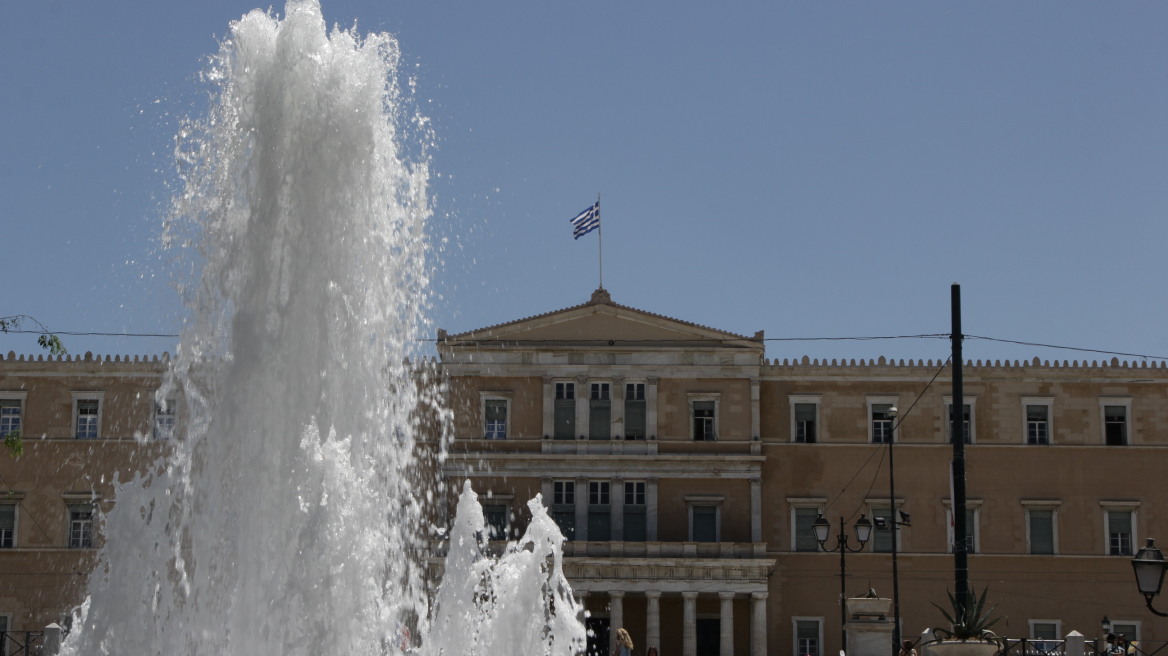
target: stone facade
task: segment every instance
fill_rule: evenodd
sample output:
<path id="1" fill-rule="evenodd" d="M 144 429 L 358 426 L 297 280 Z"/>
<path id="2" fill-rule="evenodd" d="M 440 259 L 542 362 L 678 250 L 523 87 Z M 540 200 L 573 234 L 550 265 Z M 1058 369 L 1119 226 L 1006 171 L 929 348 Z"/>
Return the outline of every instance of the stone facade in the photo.
<path id="1" fill-rule="evenodd" d="M 24 453 L 18 457 L 6 449 L 0 453 L 0 590 L 0 622 L 5 630 L 17 632 L 40 630 L 49 623 L 62 621 L 65 614 L 81 600 L 97 547 L 101 545 L 100 512 L 112 505 L 115 480 L 127 480 L 162 455 L 161 442 L 154 439 L 156 417 L 154 396 L 166 366 L 166 359 L 67 357 L 62 359 L 24 358 L 11 353 L 0 361 L 0 424 L 7 435 L 14 426 L 19 430 Z"/>
<path id="2" fill-rule="evenodd" d="M 527 500 L 538 494 L 569 538 L 566 548 L 568 577 L 590 613 L 593 653 L 608 654 L 608 629 L 628 628 L 641 656 L 649 645 L 666 655 L 821 656 L 840 650 L 840 555 L 820 551 L 808 527 L 820 513 L 831 523 L 830 547 L 842 517 L 849 528 L 861 515 L 887 517 L 891 506 L 912 516 L 897 533 L 902 630 L 907 638 L 943 621 L 931 602 L 943 603 L 953 580 L 948 476 L 950 371 L 943 361 L 823 361 L 767 359 L 763 333 L 746 337 L 620 305 L 599 289 L 586 304 L 456 335 L 439 330 L 437 348 L 452 417 L 443 469 L 450 513 L 463 480 L 471 480 L 498 539 L 519 535 L 527 523 Z M 986 587 L 1004 620 L 995 628 L 1012 637 L 1060 637 L 1076 629 L 1093 639 L 1104 614 L 1130 638 L 1147 642 L 1165 639 L 1136 590 L 1128 561 L 1144 538 L 1168 535 L 1160 476 L 1168 443 L 1168 372 L 1163 363 L 1033 362 L 969 362 L 965 367 L 965 402 L 968 407 L 967 490 L 971 535 L 970 578 L 976 588 Z M 12 545 L 0 547 L 0 611 L 12 629 L 40 628 L 77 602 L 100 535 L 85 544 L 79 506 L 110 504 L 114 474 L 124 479 L 160 455 L 154 397 L 167 363 L 104 358 L 28 359 L 11 354 L 0 362 L 0 400 L 19 400 L 24 456 L 0 455 L 0 471 L 15 518 Z M 884 530 L 846 560 L 848 597 L 874 590 L 891 597 L 891 531 Z M 895 431 L 896 497 L 890 500 L 886 407 L 900 409 Z M 78 439 L 79 423 L 94 399 L 100 402 L 95 439 Z M 441 545 L 437 543 L 433 571 L 440 572 Z"/>

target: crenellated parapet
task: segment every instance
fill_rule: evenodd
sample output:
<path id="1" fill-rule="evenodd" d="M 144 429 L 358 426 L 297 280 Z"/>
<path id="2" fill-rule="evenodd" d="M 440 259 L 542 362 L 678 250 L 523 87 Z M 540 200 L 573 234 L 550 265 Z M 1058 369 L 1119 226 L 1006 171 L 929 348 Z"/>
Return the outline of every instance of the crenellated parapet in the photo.
<path id="1" fill-rule="evenodd" d="M 0 363 L 26 362 L 67 363 L 101 363 L 164 364 L 169 362 L 171 357 L 168 352 L 150 355 L 95 355 L 91 352 L 87 352 L 82 355 L 66 354 L 56 356 L 49 354 L 18 354 L 10 350 L 6 356 L 0 356 Z"/>
<path id="2" fill-rule="evenodd" d="M 789 370 L 805 371 L 809 368 L 840 369 L 864 369 L 867 373 L 876 368 L 895 369 L 935 369 L 947 364 L 948 360 L 923 360 L 886 358 L 882 356 L 876 359 L 821 359 L 805 356 L 801 358 L 763 359 L 764 372 L 771 370 L 775 372 Z M 1168 370 L 1168 362 L 1153 360 L 1128 361 L 1119 359 L 1083 361 L 1075 360 L 1043 360 L 1036 357 L 1029 360 L 966 360 L 964 367 L 974 369 L 991 369 L 1014 370 L 1024 369 L 1091 370 L 1130 370 L 1139 369 Z"/>

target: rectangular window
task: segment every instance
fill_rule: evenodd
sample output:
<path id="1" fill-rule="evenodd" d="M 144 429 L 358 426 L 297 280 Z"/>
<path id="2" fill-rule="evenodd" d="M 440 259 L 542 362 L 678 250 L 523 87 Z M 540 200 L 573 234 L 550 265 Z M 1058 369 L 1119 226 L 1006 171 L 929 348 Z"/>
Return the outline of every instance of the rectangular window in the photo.
<path id="1" fill-rule="evenodd" d="M 176 403 L 174 399 L 167 399 L 164 403 L 155 402 L 154 430 L 154 439 L 159 440 L 169 440 L 173 438 L 176 421 Z"/>
<path id="2" fill-rule="evenodd" d="M 1030 620 L 1030 639 L 1035 640 L 1060 640 L 1059 624 L 1057 621 L 1043 620 Z"/>
<path id="3" fill-rule="evenodd" d="M 22 401 L 19 399 L 8 398 L 4 399 L 0 399 L 0 440 L 14 433 L 18 435 L 20 434 L 22 422 Z"/>
<path id="4" fill-rule="evenodd" d="M 505 439 L 507 436 L 507 424 L 508 404 L 505 399 L 486 399 L 484 403 L 484 413 L 485 439 Z"/>
<path id="5" fill-rule="evenodd" d="M 696 441 L 711 441 L 716 439 L 715 431 L 716 407 L 716 402 L 711 400 L 696 400 L 691 402 L 691 406 L 693 438 Z"/>
<path id="6" fill-rule="evenodd" d="M 821 656 L 820 646 L 821 620 L 795 619 L 795 656 Z"/>
<path id="7" fill-rule="evenodd" d="M 575 482 L 568 480 L 558 480 L 553 482 L 553 501 L 552 512 L 553 518 L 565 538 L 570 540 L 575 538 Z"/>
<path id="8" fill-rule="evenodd" d="M 88 504 L 69 505 L 69 533 L 68 544 L 69 548 L 91 548 L 95 545 L 93 539 L 94 517 L 94 510 L 92 505 Z"/>
<path id="9" fill-rule="evenodd" d="M 693 542 L 718 542 L 718 507 L 709 505 L 693 505 L 691 509 L 691 530 Z"/>
<path id="10" fill-rule="evenodd" d="M 1138 622 L 1123 622 L 1112 620 L 1112 633 L 1118 636 L 1122 636 L 1130 642 L 1133 641 L 1137 642 L 1140 641 L 1140 626 Z"/>
<path id="11" fill-rule="evenodd" d="M 610 481 L 589 481 L 588 531 L 587 540 L 592 541 L 607 541 L 611 539 Z"/>
<path id="12" fill-rule="evenodd" d="M 794 437 L 793 441 L 797 443 L 815 443 L 817 440 L 817 417 L 818 405 L 813 403 L 795 403 L 793 407 L 795 427 L 794 425 Z"/>
<path id="13" fill-rule="evenodd" d="M 625 439 L 642 440 L 647 438 L 647 408 L 644 383 L 627 383 L 624 402 L 625 406 Z"/>
<path id="14" fill-rule="evenodd" d="M 623 531 L 623 540 L 633 542 L 642 542 L 647 539 L 646 520 L 646 485 L 644 481 L 625 481 L 624 486 Z"/>
<path id="15" fill-rule="evenodd" d="M 972 421 L 972 408 L 970 404 L 963 404 L 962 419 L 962 435 L 965 444 L 972 444 L 973 440 Z M 953 440 L 952 430 L 955 417 L 954 411 L 952 403 L 946 403 L 948 421 L 946 422 L 947 430 L 947 438 L 950 444 Z"/>
<path id="16" fill-rule="evenodd" d="M 611 440 L 611 410 L 610 383 L 592 383 L 590 392 L 589 405 L 589 439 Z"/>
<path id="17" fill-rule="evenodd" d="M 819 552 L 819 546 L 814 533 L 813 526 L 815 521 L 820 515 L 818 508 L 806 507 L 795 507 L 794 511 L 793 528 L 794 534 L 793 547 L 796 552 Z"/>
<path id="18" fill-rule="evenodd" d="M 1048 555 L 1055 553 L 1054 511 L 1049 509 L 1027 509 L 1027 515 L 1029 546 L 1029 554 Z"/>
<path id="19" fill-rule="evenodd" d="M 1133 513 L 1129 511 L 1106 511 L 1108 538 L 1108 555 L 1133 556 L 1132 544 L 1133 528 Z"/>
<path id="20" fill-rule="evenodd" d="M 576 428 L 575 391 L 573 382 L 556 382 L 555 387 L 554 414 L 554 439 L 574 439 Z"/>
<path id="21" fill-rule="evenodd" d="M 891 443 L 893 440 L 893 422 L 890 411 L 893 406 L 891 403 L 872 403 L 870 407 L 871 443 Z"/>
<path id="22" fill-rule="evenodd" d="M 1105 444 L 1111 446 L 1128 445 L 1128 426 L 1127 405 L 1105 405 L 1103 410 L 1104 416 L 1104 430 Z"/>
<path id="23" fill-rule="evenodd" d="M 1049 405 L 1025 405 L 1026 417 L 1026 443 L 1033 445 L 1045 445 L 1050 444 L 1049 417 L 1050 409 Z"/>
<path id="24" fill-rule="evenodd" d="M 76 427 L 75 438 L 80 439 L 96 439 L 99 435 L 100 400 L 91 398 L 78 398 L 75 403 Z"/>
<path id="25" fill-rule="evenodd" d="M 487 535 L 488 539 L 495 541 L 508 539 L 509 509 L 506 504 L 492 503 L 485 503 L 482 507 Z"/>
<path id="26" fill-rule="evenodd" d="M 0 505 L 0 548 L 13 548 L 15 544 L 16 518 L 16 504 L 8 503 L 4 503 Z"/>
<path id="27" fill-rule="evenodd" d="M 976 508 L 967 508 L 965 514 L 966 552 L 969 554 L 977 553 L 977 538 L 978 528 L 977 524 L 978 514 Z M 953 523 L 952 509 L 950 508 L 946 512 L 949 523 L 948 533 L 949 547 L 949 551 L 952 552 L 955 544 L 955 526 Z"/>

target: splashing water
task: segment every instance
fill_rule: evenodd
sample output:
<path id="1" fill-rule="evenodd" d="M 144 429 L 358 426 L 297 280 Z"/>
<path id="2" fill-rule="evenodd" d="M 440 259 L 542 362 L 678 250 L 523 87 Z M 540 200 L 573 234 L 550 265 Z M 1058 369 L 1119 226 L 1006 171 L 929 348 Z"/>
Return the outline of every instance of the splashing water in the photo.
<path id="1" fill-rule="evenodd" d="M 219 94 L 207 118 L 184 126 L 175 149 L 183 186 L 164 238 L 198 256 L 202 272 L 198 284 L 185 291 L 191 316 L 159 399 L 178 398 L 187 429 L 149 474 L 117 486 L 117 503 L 105 519 L 106 544 L 65 652 L 73 654 L 384 654 L 419 648 L 424 655 L 499 653 L 504 635 L 524 653 L 570 654 L 582 647 L 583 631 L 560 565 L 558 530 L 535 501 L 529 534 L 494 566 L 478 559 L 483 518 L 468 487 L 458 509 L 467 516 L 451 534 L 451 565 L 434 608 L 427 602 L 422 525 L 433 501 L 437 467 L 414 444 L 421 416 L 441 416 L 433 384 L 405 364 L 424 328 L 428 291 L 425 224 L 428 217 L 426 142 L 412 164 L 402 153 L 403 135 L 426 135 L 425 119 L 408 113 L 397 79 L 398 45 L 389 35 L 358 36 L 355 31 L 327 30 L 317 0 L 289 0 L 283 20 L 256 10 L 234 23 L 206 75 Z"/>

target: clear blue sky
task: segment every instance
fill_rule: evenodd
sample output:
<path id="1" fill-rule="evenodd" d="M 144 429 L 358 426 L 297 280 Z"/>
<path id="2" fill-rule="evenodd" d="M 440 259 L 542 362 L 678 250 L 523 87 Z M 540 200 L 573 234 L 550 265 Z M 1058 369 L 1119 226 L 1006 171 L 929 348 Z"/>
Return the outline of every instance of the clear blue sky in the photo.
<path id="1" fill-rule="evenodd" d="M 454 240 L 438 270 L 435 325 L 458 332 L 585 302 L 597 284 L 596 234 L 573 242 L 567 220 L 602 194 L 604 284 L 619 303 L 747 335 L 764 329 L 768 338 L 938 334 L 949 330 L 949 284 L 962 283 L 965 333 L 982 336 L 1168 356 L 1168 305 L 1164 291 L 1168 226 L 1168 2 L 994 2 L 635 2 L 322 0 L 326 21 L 395 34 L 418 84 L 417 97 L 436 128 L 433 234 Z M 196 78 L 229 23 L 257 5 L 249 0 L 75 2 L 41 0 L 0 4 L 0 204 L 5 277 L 0 314 L 31 314 L 58 331 L 175 333 L 184 314 L 156 247 L 173 177 L 170 152 L 178 118 L 201 113 L 207 90 Z M 885 342 L 767 342 L 768 356 L 944 358 L 949 345 L 940 339 Z M 65 337 L 72 352 L 135 354 L 173 351 L 174 339 Z M 970 341 L 966 357 L 1092 359 L 1105 356 Z M 33 336 L 0 335 L 0 352 L 37 353 Z"/>

